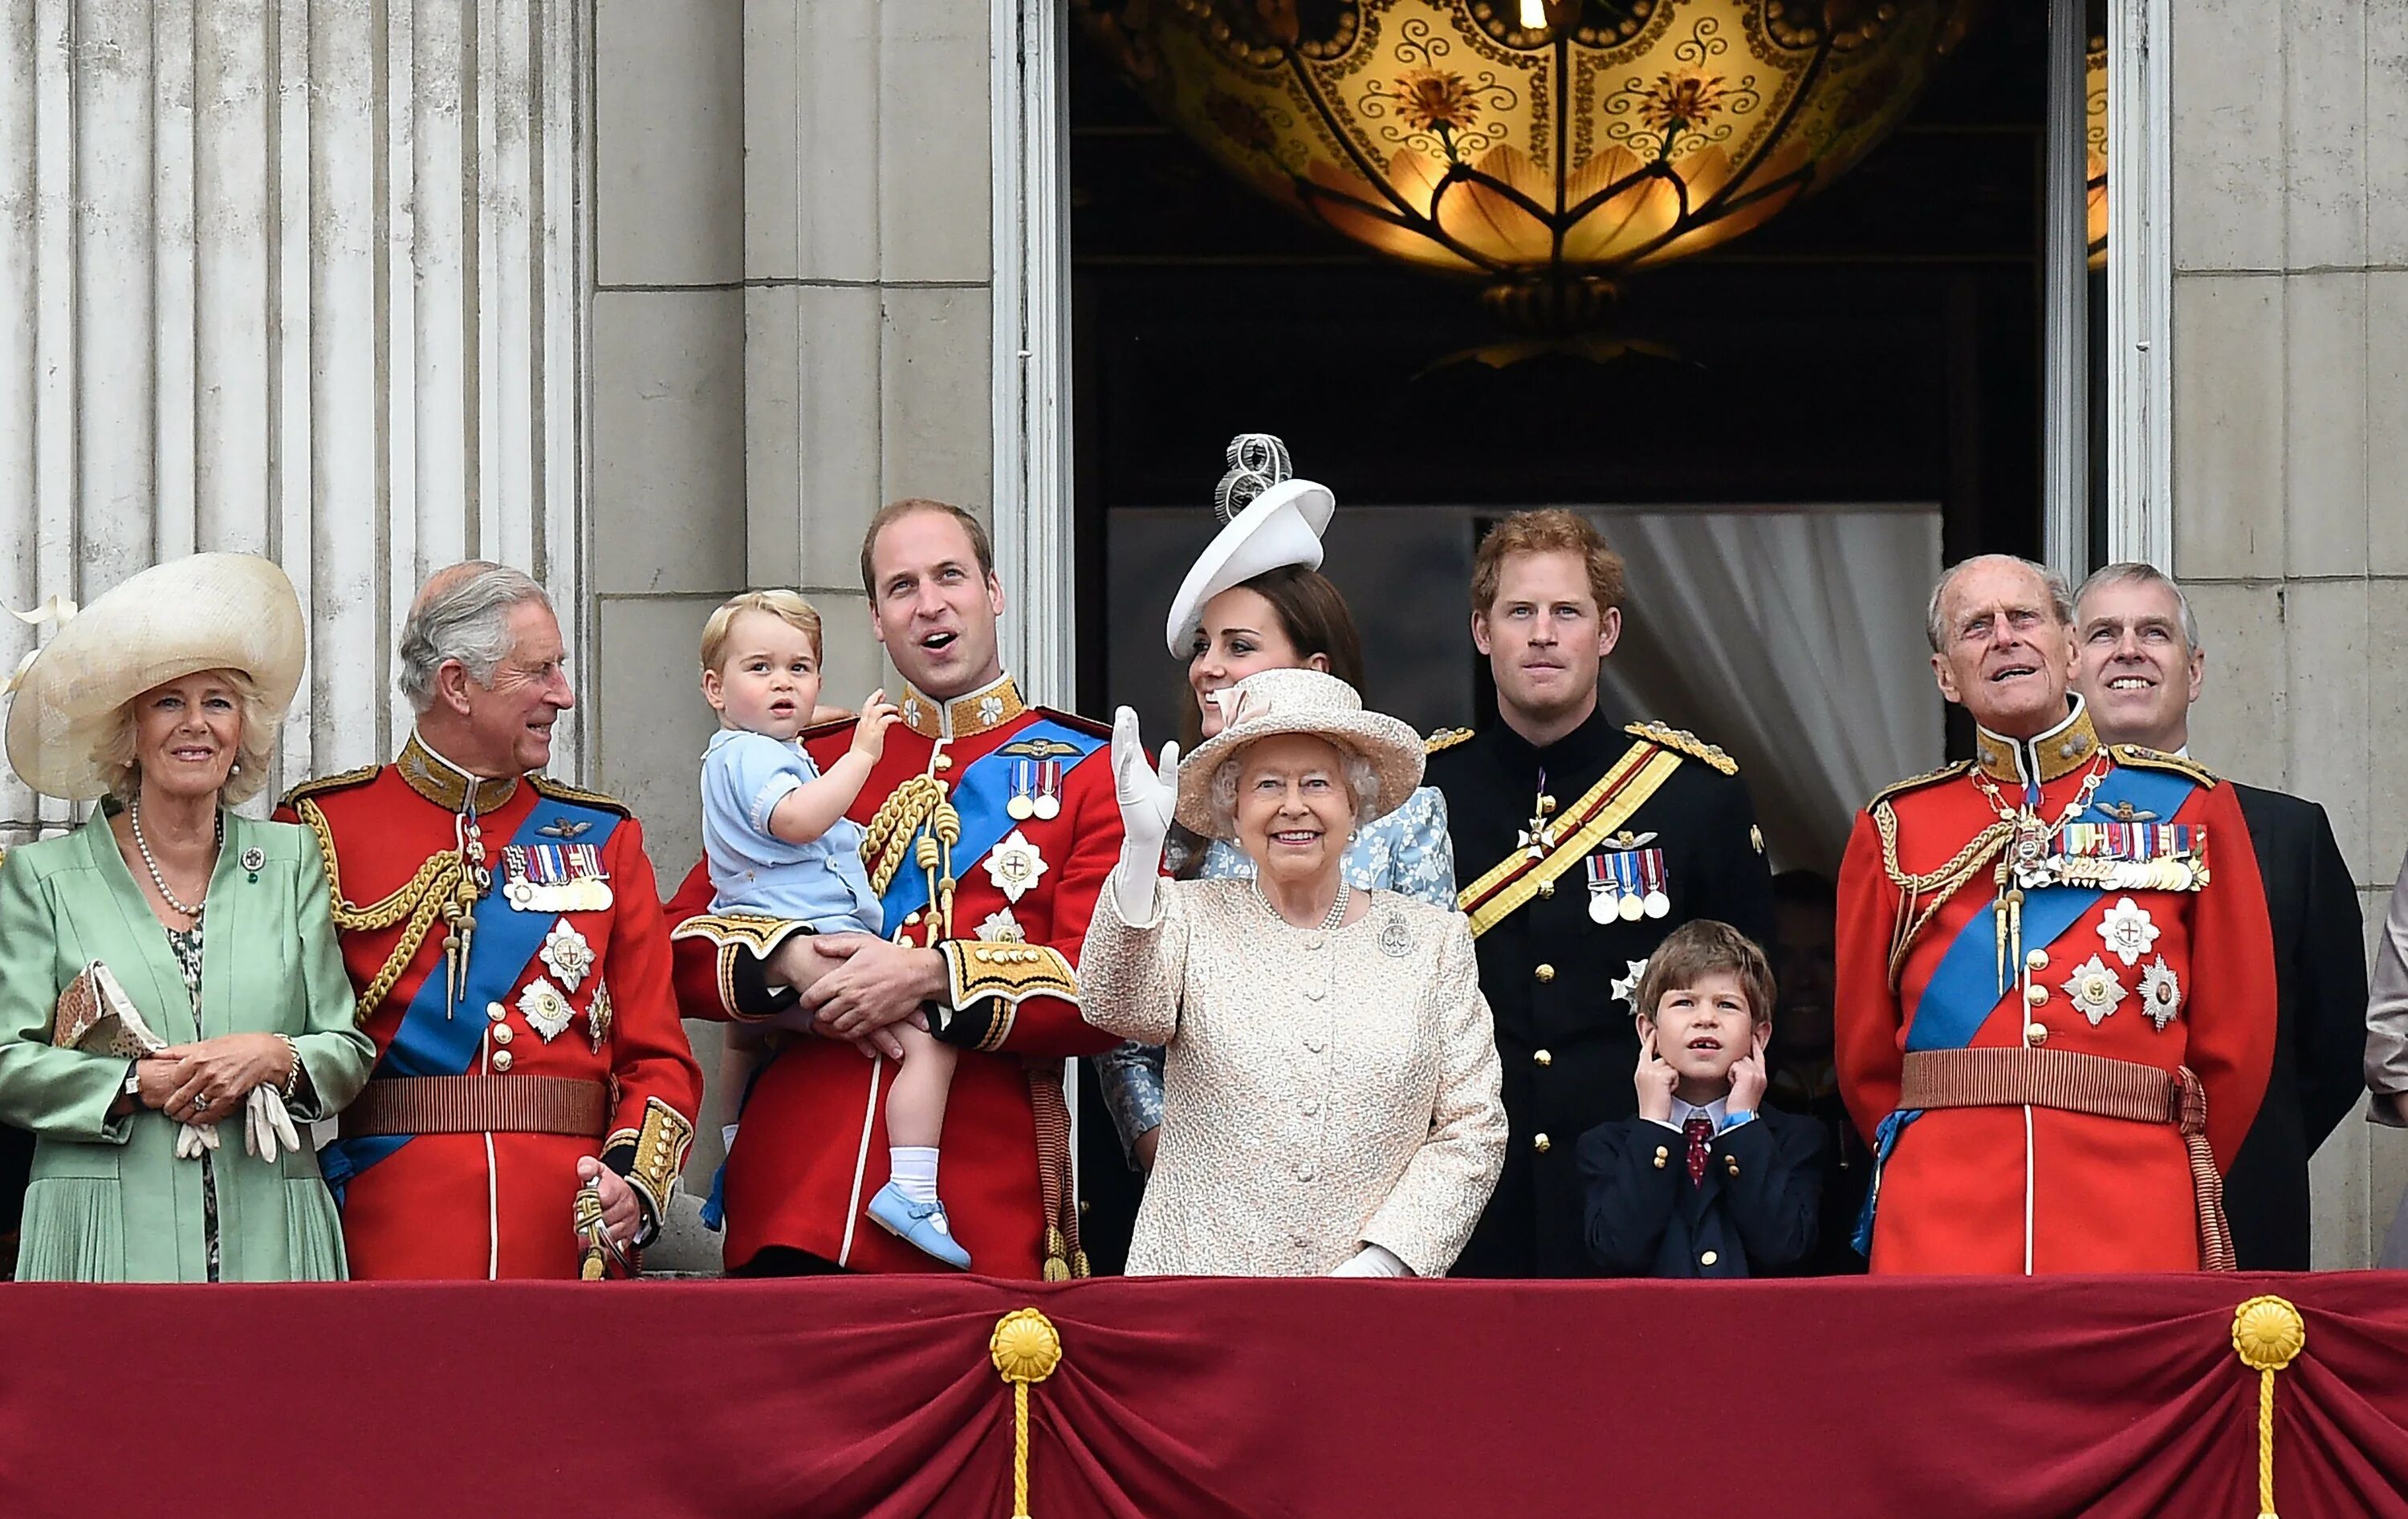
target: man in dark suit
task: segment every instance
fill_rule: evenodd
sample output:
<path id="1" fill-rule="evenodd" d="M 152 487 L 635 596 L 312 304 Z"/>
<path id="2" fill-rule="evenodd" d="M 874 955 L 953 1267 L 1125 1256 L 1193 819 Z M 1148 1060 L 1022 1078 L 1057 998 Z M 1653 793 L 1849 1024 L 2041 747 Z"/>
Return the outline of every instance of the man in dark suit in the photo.
<path id="1" fill-rule="evenodd" d="M 2274 940 L 2278 987 L 2276 1042 L 2268 1092 L 2226 1182 L 2225 1201 L 2240 1268 L 2305 1270 L 2311 1266 L 2308 1159 L 2362 1093 L 2367 984 L 2362 921 L 2355 885 L 2321 805 L 2297 796 L 2227 781 L 2234 787 L 2263 878 Z M 2101 568 L 2082 586 L 2076 607 L 2079 688 L 2102 739 L 2187 754 L 2187 713 L 2203 683 L 2204 654 L 2187 601 L 2173 581 L 2149 565 L 2126 563 Z"/>

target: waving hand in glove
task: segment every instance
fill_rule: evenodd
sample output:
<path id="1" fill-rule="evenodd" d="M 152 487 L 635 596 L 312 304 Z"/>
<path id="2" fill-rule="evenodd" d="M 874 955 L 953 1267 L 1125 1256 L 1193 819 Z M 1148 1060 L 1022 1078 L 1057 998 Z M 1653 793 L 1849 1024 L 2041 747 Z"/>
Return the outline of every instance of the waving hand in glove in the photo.
<path id="1" fill-rule="evenodd" d="M 1126 706 L 1117 709 L 1111 743 L 1111 762 L 1116 796 L 1124 823 L 1124 844 L 1112 884 L 1115 902 L 1124 922 L 1137 926 L 1152 923 L 1163 848 L 1176 810 L 1179 749 L 1175 741 L 1164 744 L 1158 765 L 1148 762 L 1140 740 L 1138 716 Z"/>

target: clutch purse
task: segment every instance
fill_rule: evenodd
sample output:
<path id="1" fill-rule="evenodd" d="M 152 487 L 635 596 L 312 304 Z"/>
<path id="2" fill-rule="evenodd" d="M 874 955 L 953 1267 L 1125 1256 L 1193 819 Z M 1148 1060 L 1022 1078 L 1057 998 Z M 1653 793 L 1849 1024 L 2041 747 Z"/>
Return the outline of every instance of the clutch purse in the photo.
<path id="1" fill-rule="evenodd" d="M 54 1009 L 51 1043 L 58 1048 L 135 1059 L 165 1047 L 165 1041 L 150 1030 L 106 965 L 94 959 L 62 991 Z"/>

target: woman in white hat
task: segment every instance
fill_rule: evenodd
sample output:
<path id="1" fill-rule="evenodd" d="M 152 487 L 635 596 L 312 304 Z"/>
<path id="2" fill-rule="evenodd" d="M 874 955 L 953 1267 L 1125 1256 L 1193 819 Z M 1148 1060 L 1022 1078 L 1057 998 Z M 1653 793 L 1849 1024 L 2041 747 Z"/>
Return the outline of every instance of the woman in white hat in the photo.
<path id="1" fill-rule="evenodd" d="M 1184 661 L 1194 703 L 1186 724 L 1188 744 L 1215 736 L 1223 727 L 1222 695 L 1248 675 L 1268 669 L 1310 667 L 1334 675 L 1359 692 L 1365 681 L 1360 638 L 1343 596 L 1319 570 L 1335 500 L 1326 486 L 1292 477 L 1286 446 L 1271 434 L 1246 434 L 1232 440 L 1215 505 L 1226 524 L 1191 567 L 1169 609 L 1166 632 L 1171 656 Z M 1344 853 L 1340 868 L 1354 890 L 1390 890 L 1449 909 L 1456 902 L 1456 882 L 1444 797 L 1435 787 L 1419 787 L 1359 831 Z M 1151 1169 L 1163 1115 L 1162 1050 L 1131 1041 L 1096 1060 L 1102 1094 L 1133 1166 Z M 1236 844 L 1173 826 L 1164 857 L 1171 871 L 1183 879 L 1251 879 L 1254 863 Z"/>
<path id="2" fill-rule="evenodd" d="M 1145 760 L 1131 710 L 1119 711 L 1111 754 L 1125 831 L 1123 853 L 1091 919 L 1080 964 L 1084 1017 L 1111 1033 L 1166 1047 L 1167 1118 L 1129 1254 L 1129 1274 L 1443 1275 L 1484 1208 L 1501 1168 L 1507 1130 L 1490 1013 L 1479 988 L 1471 937 L 1461 914 L 1389 892 L 1354 890 L 1341 867 L 1348 841 L 1419 785 L 1424 747 L 1406 724 L 1364 710 L 1353 687 L 1316 670 L 1268 670 L 1238 682 L 1222 728 L 1181 764 L 1168 743 L 1158 769 Z M 1172 821 L 1242 850 L 1255 867 L 1253 879 L 1161 880 L 1161 848 Z"/>
<path id="3" fill-rule="evenodd" d="M 294 1125 L 335 1114 L 366 1082 L 374 1046 L 354 1025 L 352 994 L 333 930 L 327 878 L 311 835 L 297 825 L 252 822 L 227 810 L 262 788 L 278 730 L 299 685 L 305 638 L 292 583 L 273 562 L 244 554 L 200 554 L 139 572 L 68 620 L 18 677 L 5 733 L 9 765 L 36 792 L 103 804 L 72 834 L 13 850 L 0 865 L 0 1118 L 37 1135 L 20 1245 L 20 1279 L 181 1282 L 339 1279 L 345 1272 L 339 1223 L 312 1151 Z"/>

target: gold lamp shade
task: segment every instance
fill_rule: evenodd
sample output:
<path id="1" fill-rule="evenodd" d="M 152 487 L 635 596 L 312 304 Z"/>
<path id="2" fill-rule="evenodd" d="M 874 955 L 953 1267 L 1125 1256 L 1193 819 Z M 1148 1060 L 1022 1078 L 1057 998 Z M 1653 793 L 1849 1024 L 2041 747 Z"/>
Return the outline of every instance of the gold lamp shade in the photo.
<path id="1" fill-rule="evenodd" d="M 1611 297 L 1618 276 L 1709 250 L 1742 235 L 1840 174 L 1888 133 L 1969 22 L 1977 0 L 1074 0 L 1075 11 L 1157 111 L 1266 194 L 1382 253 L 1437 270 L 1485 279 L 1503 310 L 1554 323 L 1581 320 Z"/>

